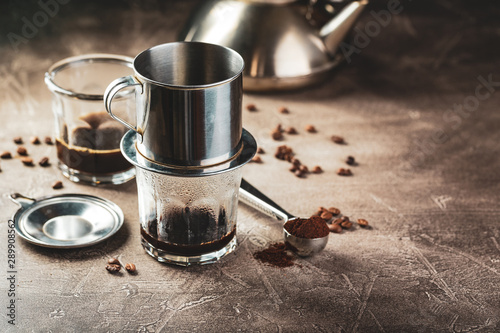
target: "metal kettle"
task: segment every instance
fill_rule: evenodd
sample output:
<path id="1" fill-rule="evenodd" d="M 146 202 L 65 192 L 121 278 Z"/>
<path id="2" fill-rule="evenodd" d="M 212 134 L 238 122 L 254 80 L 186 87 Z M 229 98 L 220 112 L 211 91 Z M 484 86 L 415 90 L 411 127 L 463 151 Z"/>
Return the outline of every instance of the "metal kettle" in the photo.
<path id="1" fill-rule="evenodd" d="M 321 81 L 327 77 L 333 68 L 337 67 L 342 62 L 343 56 L 337 51 L 339 45 L 351 29 L 368 1 L 364 0 L 350 2 L 320 28 L 316 28 L 308 21 L 296 0 L 216 0 L 206 2 L 194 12 L 179 35 L 179 40 L 204 42 L 226 46 L 240 53 L 245 62 L 243 86 L 246 91 L 260 91 L 287 90 L 303 87 Z"/>

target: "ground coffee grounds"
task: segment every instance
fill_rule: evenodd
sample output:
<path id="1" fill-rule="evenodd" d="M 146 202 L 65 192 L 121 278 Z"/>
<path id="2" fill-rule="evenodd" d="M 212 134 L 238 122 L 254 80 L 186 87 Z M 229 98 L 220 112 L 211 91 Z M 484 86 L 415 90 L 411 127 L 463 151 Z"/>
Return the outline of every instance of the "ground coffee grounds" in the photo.
<path id="1" fill-rule="evenodd" d="M 258 252 L 254 253 L 254 258 L 270 265 L 278 267 L 289 267 L 294 265 L 294 257 L 287 253 L 287 248 L 285 243 L 274 243 L 267 248 Z"/>
<path id="2" fill-rule="evenodd" d="M 287 221 L 284 225 L 284 227 L 288 232 L 294 236 L 302 238 L 306 238 L 310 239 L 323 237 L 327 236 L 330 232 L 328 226 L 324 220 L 320 217 L 316 216 L 313 216 L 308 219 L 303 219 L 299 218 Z"/>

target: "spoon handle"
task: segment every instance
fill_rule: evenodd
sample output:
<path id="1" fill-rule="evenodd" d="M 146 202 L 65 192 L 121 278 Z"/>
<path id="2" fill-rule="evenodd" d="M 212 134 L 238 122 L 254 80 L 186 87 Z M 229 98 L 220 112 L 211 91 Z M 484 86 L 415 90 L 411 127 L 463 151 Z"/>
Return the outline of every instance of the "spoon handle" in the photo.
<path id="1" fill-rule="evenodd" d="M 285 222 L 290 219 L 295 218 L 295 216 L 290 214 L 269 198 L 249 183 L 244 179 L 242 179 L 239 191 L 239 200 L 244 203 L 252 207 L 269 216 L 281 221 Z"/>

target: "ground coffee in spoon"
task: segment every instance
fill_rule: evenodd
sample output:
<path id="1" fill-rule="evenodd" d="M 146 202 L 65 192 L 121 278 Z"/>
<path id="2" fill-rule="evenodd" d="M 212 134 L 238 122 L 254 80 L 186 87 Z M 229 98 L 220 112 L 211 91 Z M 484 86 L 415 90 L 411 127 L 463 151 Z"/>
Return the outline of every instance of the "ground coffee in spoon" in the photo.
<path id="1" fill-rule="evenodd" d="M 325 221 L 321 217 L 317 216 L 312 216 L 311 218 L 305 219 L 298 218 L 287 221 L 284 225 L 285 230 L 294 236 L 302 238 L 306 238 L 310 239 L 323 237 L 327 236 L 330 232 L 328 226 Z"/>

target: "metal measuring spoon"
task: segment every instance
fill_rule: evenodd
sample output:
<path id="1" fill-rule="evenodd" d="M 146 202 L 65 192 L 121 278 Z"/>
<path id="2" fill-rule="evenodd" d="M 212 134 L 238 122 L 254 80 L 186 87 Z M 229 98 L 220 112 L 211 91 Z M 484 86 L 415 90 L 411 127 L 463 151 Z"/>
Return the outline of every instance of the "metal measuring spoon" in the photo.
<path id="1" fill-rule="evenodd" d="M 290 220 L 299 218 L 287 212 L 261 192 L 250 184 L 244 179 L 242 179 L 239 191 L 239 200 L 244 203 L 254 208 L 267 215 L 285 223 Z M 284 242 L 289 244 L 291 249 L 300 256 L 305 257 L 310 256 L 323 250 L 327 244 L 329 235 L 323 237 L 311 239 L 298 237 L 291 234 L 283 227 Z"/>

